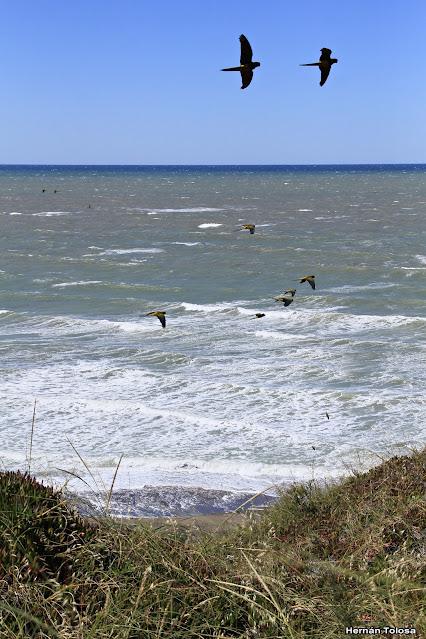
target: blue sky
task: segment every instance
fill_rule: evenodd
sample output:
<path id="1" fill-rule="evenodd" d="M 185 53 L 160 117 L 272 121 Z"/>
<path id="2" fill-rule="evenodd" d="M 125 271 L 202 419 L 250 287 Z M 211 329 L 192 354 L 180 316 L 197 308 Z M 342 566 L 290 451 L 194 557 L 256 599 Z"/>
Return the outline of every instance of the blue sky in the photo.
<path id="1" fill-rule="evenodd" d="M 189 164 L 272 164 L 426 162 L 426 40 L 425 36 L 426 6 L 424 0 L 330 0 L 319 4 L 314 0 L 284 1 L 164 0 L 155 3 L 144 0 L 37 0 L 4 0 L 0 30 L 1 75 L 2 81 L 0 163 Z M 219 68 L 239 64 L 239 33 L 244 33 L 252 44 L 255 59 L 262 62 L 250 87 L 241 92 L 239 74 L 221 73 Z M 322 46 L 330 47 L 338 60 L 325 87 L 319 87 L 319 70 L 297 65 L 317 60 Z"/>

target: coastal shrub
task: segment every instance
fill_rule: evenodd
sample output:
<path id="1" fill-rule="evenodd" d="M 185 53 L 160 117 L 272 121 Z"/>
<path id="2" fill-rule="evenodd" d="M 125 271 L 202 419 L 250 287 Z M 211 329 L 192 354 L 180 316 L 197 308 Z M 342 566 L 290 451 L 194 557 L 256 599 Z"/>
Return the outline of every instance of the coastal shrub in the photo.
<path id="1" fill-rule="evenodd" d="M 63 610 L 68 608 L 68 619 L 75 616 L 94 599 L 93 580 L 87 580 L 88 570 L 94 576 L 98 570 L 103 573 L 109 553 L 105 547 L 99 548 L 97 527 L 91 522 L 85 521 L 65 499 L 61 492 L 49 486 L 44 485 L 28 475 L 20 472 L 0 472 L 0 623 L 9 625 L 12 633 L 22 624 L 23 636 L 33 636 L 33 632 L 46 616 L 45 601 L 51 599 L 49 618 L 56 624 L 63 621 Z"/>
<path id="2" fill-rule="evenodd" d="M 28 475 L 17 472 L 0 473 L 0 575 L 4 580 L 18 576 L 21 581 L 57 579 L 61 584 L 70 579 L 78 550 L 96 535 L 93 525 L 88 525 L 66 501 L 60 492 L 49 486 L 44 485 Z"/>
<path id="3" fill-rule="evenodd" d="M 408 456 L 392 458 L 367 472 L 356 474 L 327 486 L 310 482 L 283 492 L 275 504 L 260 514 L 247 515 L 242 523 L 231 529 L 203 530 L 201 521 L 197 527 L 185 527 L 184 522 L 127 522 L 105 517 L 95 526 L 83 520 L 64 503 L 60 495 L 25 478 L 28 490 L 43 496 L 41 509 L 30 499 L 12 500 L 11 511 L 0 519 L 0 538 L 16 556 L 5 560 L 0 585 L 0 639 L 57 637 L 61 639 L 308 639 L 339 639 L 345 635 L 345 627 L 416 627 L 417 637 L 426 636 L 425 610 L 426 534 L 426 449 Z M 34 522 L 52 515 L 60 532 L 57 547 L 51 535 L 34 534 Z"/>

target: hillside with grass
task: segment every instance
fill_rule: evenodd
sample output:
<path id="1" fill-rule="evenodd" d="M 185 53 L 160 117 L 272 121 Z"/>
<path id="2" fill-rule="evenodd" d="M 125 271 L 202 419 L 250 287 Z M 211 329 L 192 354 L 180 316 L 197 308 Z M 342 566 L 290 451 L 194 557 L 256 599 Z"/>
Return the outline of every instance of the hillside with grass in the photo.
<path id="1" fill-rule="evenodd" d="M 232 529 L 220 524 L 217 530 L 206 532 L 196 527 L 166 526 L 141 522 L 131 525 L 109 517 L 83 519 L 59 492 L 19 473 L 0 473 L 0 638 L 122 639 L 287 638 L 343 638 L 347 627 L 415 627 L 417 637 L 426 637 L 425 602 L 426 550 L 426 449 L 408 456 L 394 457 L 367 472 L 353 475 L 337 483 L 322 487 L 313 482 L 293 486 L 260 515 L 248 515 Z"/>

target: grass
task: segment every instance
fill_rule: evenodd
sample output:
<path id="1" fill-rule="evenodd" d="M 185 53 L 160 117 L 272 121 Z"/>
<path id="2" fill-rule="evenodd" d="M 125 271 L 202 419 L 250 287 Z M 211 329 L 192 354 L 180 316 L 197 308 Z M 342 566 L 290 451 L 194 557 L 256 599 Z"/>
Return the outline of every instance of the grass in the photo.
<path id="1" fill-rule="evenodd" d="M 174 526 L 127 525 L 108 517 L 89 523 L 76 516 L 60 495 L 39 485 L 38 493 L 28 476 L 18 480 L 32 485 L 30 502 L 11 493 L 6 473 L 0 476 L 0 638 L 122 639 L 287 638 L 344 638 L 346 626 L 415 626 L 418 637 L 426 636 L 425 608 L 426 528 L 426 449 L 408 456 L 394 457 L 367 472 L 355 474 L 338 483 L 322 487 L 312 482 L 295 486 L 281 495 L 277 503 L 258 516 L 247 518 L 235 528 L 208 532 Z"/>

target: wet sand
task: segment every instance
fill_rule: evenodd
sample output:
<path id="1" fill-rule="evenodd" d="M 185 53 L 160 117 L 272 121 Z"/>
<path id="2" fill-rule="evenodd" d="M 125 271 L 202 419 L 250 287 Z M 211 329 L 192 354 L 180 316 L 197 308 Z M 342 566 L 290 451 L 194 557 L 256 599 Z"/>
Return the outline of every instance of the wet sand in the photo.
<path id="1" fill-rule="evenodd" d="M 123 525 L 149 525 L 156 530 L 176 528 L 189 529 L 199 530 L 205 532 L 214 532 L 218 530 L 227 530 L 248 522 L 250 517 L 257 516 L 260 511 L 252 511 L 243 513 L 219 513 L 199 515 L 195 515 L 183 517 L 154 517 L 148 518 L 144 517 L 136 518 L 119 518 Z"/>

